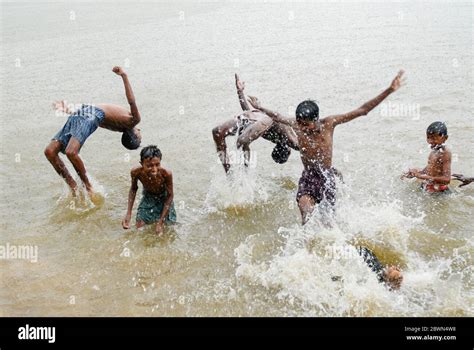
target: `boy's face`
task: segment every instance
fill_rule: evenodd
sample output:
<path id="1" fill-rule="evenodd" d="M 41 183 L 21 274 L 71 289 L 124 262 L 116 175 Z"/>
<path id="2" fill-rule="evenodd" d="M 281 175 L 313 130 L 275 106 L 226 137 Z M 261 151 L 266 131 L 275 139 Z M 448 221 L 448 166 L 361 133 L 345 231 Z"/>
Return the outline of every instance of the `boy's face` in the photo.
<path id="1" fill-rule="evenodd" d="M 444 143 L 447 140 L 448 136 L 444 136 L 434 133 L 436 134 L 427 134 L 427 143 L 429 143 L 431 147 L 432 148 L 433 148 Z"/>
<path id="2" fill-rule="evenodd" d="M 145 172 L 148 176 L 156 176 L 158 175 L 158 171 L 160 167 L 161 161 L 161 159 L 157 157 L 152 157 L 154 158 L 145 158 L 141 163 Z"/>
<path id="3" fill-rule="evenodd" d="M 320 125 L 319 120 L 312 121 L 300 120 L 298 122 L 299 127 L 304 130 L 309 132 L 314 131 L 320 132 Z"/>
<path id="4" fill-rule="evenodd" d="M 141 143 L 142 136 L 141 135 L 141 129 L 139 128 L 134 128 L 134 132 L 136 136 L 137 136 Z"/>

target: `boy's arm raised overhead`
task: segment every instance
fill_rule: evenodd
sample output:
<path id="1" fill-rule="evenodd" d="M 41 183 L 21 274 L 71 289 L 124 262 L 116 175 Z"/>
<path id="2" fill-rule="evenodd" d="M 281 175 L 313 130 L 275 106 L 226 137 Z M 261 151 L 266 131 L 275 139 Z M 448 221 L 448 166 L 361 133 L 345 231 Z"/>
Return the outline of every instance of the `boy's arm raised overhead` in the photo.
<path id="1" fill-rule="evenodd" d="M 160 218 L 156 226 L 156 232 L 157 234 L 161 234 L 163 230 L 164 223 L 168 215 L 173 199 L 174 195 L 173 190 L 173 180 L 171 171 L 166 171 L 165 179 L 165 183 L 167 195 L 163 208 Z"/>
<path id="2" fill-rule="evenodd" d="M 365 103 L 358 108 L 354 110 L 344 114 L 330 116 L 324 119 L 330 121 L 331 121 L 333 126 L 348 122 L 356 118 L 361 116 L 366 115 L 373 109 L 377 106 L 387 97 L 392 93 L 399 89 L 402 84 L 401 78 L 405 72 L 401 69 L 391 83 L 390 87 L 385 90 L 380 94 L 374 98 Z"/>
<path id="3" fill-rule="evenodd" d="M 250 110 L 250 106 L 249 106 L 244 94 L 245 82 L 241 81 L 238 75 L 236 73 L 235 75 L 235 79 L 236 87 L 239 99 L 240 104 L 243 111 L 247 111 Z"/>
<path id="4" fill-rule="evenodd" d="M 122 226 L 125 230 L 130 228 L 130 223 L 132 211 L 138 188 L 138 170 L 139 169 L 135 168 L 131 170 L 131 186 L 129 191 L 127 212 L 122 222 Z"/>
<path id="5" fill-rule="evenodd" d="M 116 74 L 122 77 L 125 89 L 125 91 L 128 103 L 129 103 L 132 117 L 132 125 L 129 127 L 132 128 L 138 124 L 141 120 L 140 114 L 138 110 L 133 92 L 127 75 L 123 69 L 121 67 L 115 66 L 112 71 Z"/>
<path id="6" fill-rule="evenodd" d="M 249 96 L 249 101 L 252 106 L 256 109 L 260 110 L 261 111 L 270 117 L 275 122 L 291 126 L 293 127 L 296 123 L 296 119 L 294 118 L 287 118 L 283 116 L 277 112 L 275 112 L 261 106 L 260 102 L 257 98 L 253 96 Z"/>

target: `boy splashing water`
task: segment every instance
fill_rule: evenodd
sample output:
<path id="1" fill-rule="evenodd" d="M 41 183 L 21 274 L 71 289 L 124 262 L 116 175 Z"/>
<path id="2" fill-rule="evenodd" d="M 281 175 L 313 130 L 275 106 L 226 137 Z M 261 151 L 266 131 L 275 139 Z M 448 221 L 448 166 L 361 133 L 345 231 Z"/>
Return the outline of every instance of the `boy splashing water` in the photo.
<path id="1" fill-rule="evenodd" d="M 451 153 L 444 144 L 448 138 L 447 128 L 445 124 L 442 122 L 437 121 L 429 125 L 426 132 L 427 136 L 427 141 L 430 145 L 432 150 L 428 159 L 428 164 L 423 170 L 415 168 L 410 169 L 400 178 L 417 178 L 423 180 L 422 185 L 422 189 L 430 193 L 444 192 L 449 191 L 448 185 L 449 185 L 451 178 Z"/>
<path id="2" fill-rule="evenodd" d="M 143 195 L 137 211 L 136 222 L 136 227 L 139 228 L 147 224 L 156 223 L 156 233 L 161 235 L 165 223 L 167 224 L 176 222 L 176 214 L 173 201 L 173 181 L 171 171 L 161 167 L 162 154 L 155 144 L 142 148 L 140 155 L 140 166 L 136 167 L 131 170 L 131 185 L 128 198 L 128 207 L 126 215 L 122 222 L 123 229 L 129 229 L 133 206 L 138 188 L 138 180 L 143 184 Z"/>
<path id="3" fill-rule="evenodd" d="M 304 169 L 298 185 L 297 200 L 301 214 L 303 225 L 307 222 L 316 205 L 320 204 L 324 209 L 324 213 L 331 212 L 335 204 L 336 194 L 335 176 L 337 176 L 337 171 L 332 167 L 333 144 L 334 130 L 336 126 L 349 122 L 359 117 L 367 114 L 401 86 L 401 78 L 404 72 L 401 70 L 393 80 L 387 89 L 355 110 L 342 114 L 319 118 L 319 106 L 313 101 L 308 100 L 300 103 L 296 110 L 296 118 L 286 118 L 277 113 L 262 107 L 257 98 L 249 96 L 249 100 L 253 107 L 268 115 L 275 122 L 291 126 L 296 131 L 300 154 Z"/>

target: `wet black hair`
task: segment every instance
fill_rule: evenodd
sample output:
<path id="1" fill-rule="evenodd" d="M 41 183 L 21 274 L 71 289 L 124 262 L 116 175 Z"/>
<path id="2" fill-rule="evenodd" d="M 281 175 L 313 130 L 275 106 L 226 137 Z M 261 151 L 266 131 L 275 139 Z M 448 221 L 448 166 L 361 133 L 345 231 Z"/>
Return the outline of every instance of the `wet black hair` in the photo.
<path id="1" fill-rule="evenodd" d="M 159 148 L 155 145 L 150 145 L 143 148 L 140 153 L 140 159 L 143 163 L 143 160 L 152 158 L 157 157 L 161 160 L 162 158 L 162 154 Z"/>
<path id="2" fill-rule="evenodd" d="M 122 144 L 125 148 L 126 148 L 130 150 L 134 150 L 138 148 L 140 145 L 141 141 L 139 137 L 135 134 L 134 129 L 127 129 L 123 132 L 121 140 Z"/>
<path id="3" fill-rule="evenodd" d="M 319 119 L 319 108 L 315 101 L 309 100 L 305 100 L 298 105 L 296 109 L 296 120 L 313 121 L 315 121 Z"/>
<path id="4" fill-rule="evenodd" d="M 288 145 L 280 143 L 277 143 L 272 152 L 272 157 L 275 162 L 281 164 L 286 163 L 291 153 L 291 150 Z"/>
<path id="5" fill-rule="evenodd" d="M 429 125 L 426 132 L 428 134 L 437 134 L 441 136 L 446 136 L 448 135 L 447 131 L 447 127 L 445 123 L 438 121 L 436 121 Z"/>

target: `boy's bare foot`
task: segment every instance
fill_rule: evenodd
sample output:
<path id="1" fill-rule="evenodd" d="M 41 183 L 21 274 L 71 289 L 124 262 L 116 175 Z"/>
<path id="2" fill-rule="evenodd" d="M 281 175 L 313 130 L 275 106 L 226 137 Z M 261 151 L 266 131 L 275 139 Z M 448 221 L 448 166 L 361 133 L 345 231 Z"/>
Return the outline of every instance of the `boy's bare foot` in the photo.
<path id="1" fill-rule="evenodd" d="M 99 193 L 94 192 L 92 189 L 88 189 L 90 190 L 87 190 L 89 197 L 91 201 L 94 205 L 99 205 L 103 203 L 103 198 L 101 194 Z"/>

